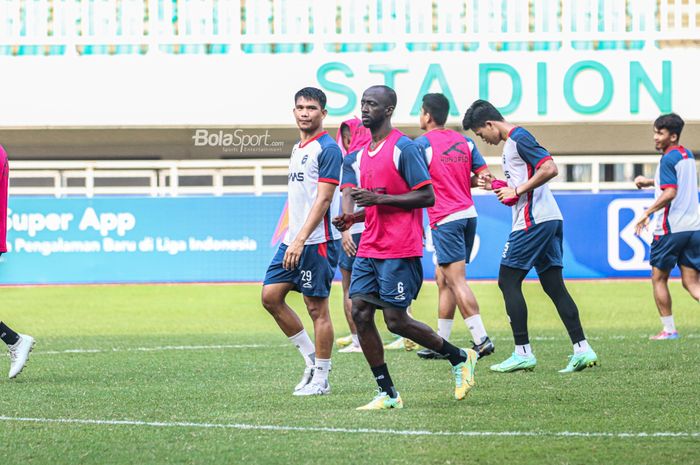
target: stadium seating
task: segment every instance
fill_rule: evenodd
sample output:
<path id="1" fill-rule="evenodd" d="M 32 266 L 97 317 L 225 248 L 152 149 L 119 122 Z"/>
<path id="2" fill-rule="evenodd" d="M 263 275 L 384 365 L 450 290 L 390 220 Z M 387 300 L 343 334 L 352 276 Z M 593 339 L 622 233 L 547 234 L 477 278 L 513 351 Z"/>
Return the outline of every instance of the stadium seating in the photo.
<path id="1" fill-rule="evenodd" d="M 59 55 L 76 53 L 83 55 L 162 53 L 177 54 L 217 54 L 242 52 L 252 54 L 288 53 L 312 53 L 316 50 L 337 53 L 368 51 L 387 52 L 395 50 L 422 51 L 471 51 L 485 47 L 498 52 L 533 50 L 546 51 L 569 47 L 575 50 L 637 50 L 646 47 L 667 47 L 700 40 L 695 24 L 699 8 L 697 2 L 625 0 L 537 0 L 530 2 L 515 0 L 292 0 L 245 1 L 236 9 L 234 2 L 218 0 L 5 0 L 0 5 L 0 55 Z"/>

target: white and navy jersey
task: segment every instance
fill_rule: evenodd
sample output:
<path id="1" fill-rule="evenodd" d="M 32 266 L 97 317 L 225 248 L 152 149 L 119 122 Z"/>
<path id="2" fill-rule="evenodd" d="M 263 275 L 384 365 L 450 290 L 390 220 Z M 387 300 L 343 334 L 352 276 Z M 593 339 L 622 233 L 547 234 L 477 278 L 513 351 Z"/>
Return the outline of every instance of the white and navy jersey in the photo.
<path id="1" fill-rule="evenodd" d="M 663 235 L 671 233 L 700 230 L 700 220 L 698 196 L 698 185 L 695 158 L 691 151 L 681 146 L 673 146 L 668 148 L 661 158 L 655 176 L 655 198 L 659 199 L 663 190 L 669 188 L 675 188 L 677 192 L 675 198 L 663 209 L 656 213 L 656 222 L 655 235 Z"/>
<path id="2" fill-rule="evenodd" d="M 524 183 L 534 176 L 536 170 L 546 161 L 551 159 L 549 152 L 538 143 L 531 133 L 520 127 L 512 129 L 504 145 L 502 160 L 504 174 L 507 180 L 509 187 L 514 188 Z M 512 207 L 512 231 L 522 230 L 547 221 L 562 220 L 562 216 L 557 204 L 548 186 L 545 184 L 519 197 L 517 204 Z"/>
<path id="3" fill-rule="evenodd" d="M 342 164 L 342 154 L 335 140 L 324 131 L 312 139 L 303 143 L 299 142 L 293 148 L 289 163 L 288 184 L 288 203 L 289 225 L 283 243 L 288 246 L 299 233 L 307 219 L 318 194 L 318 183 L 323 182 L 338 185 L 340 181 Z M 331 222 L 333 212 L 338 212 L 340 205 L 340 194 L 336 188 L 330 207 L 325 213 L 322 220 L 306 241 L 306 245 L 317 244 L 341 238 L 340 234 Z"/>
<path id="4" fill-rule="evenodd" d="M 355 187 L 360 188 L 360 170 L 359 170 L 361 155 L 363 151 L 360 150 L 346 155 L 343 160 L 342 179 L 340 189 L 341 191 L 347 187 Z M 366 227 L 363 221 L 359 223 L 354 223 L 350 229 L 350 233 L 353 234 L 362 233 Z M 355 205 L 355 212 L 363 209 Z"/>

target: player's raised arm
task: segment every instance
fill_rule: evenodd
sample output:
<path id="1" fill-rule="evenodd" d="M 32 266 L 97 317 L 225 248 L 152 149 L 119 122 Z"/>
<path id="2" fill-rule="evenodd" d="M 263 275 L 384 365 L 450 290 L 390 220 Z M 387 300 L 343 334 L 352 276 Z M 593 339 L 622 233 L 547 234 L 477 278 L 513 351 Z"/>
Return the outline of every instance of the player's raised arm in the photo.
<path id="1" fill-rule="evenodd" d="M 645 177 L 640 175 L 640 176 L 635 177 L 634 181 L 635 185 L 638 189 L 648 188 L 649 187 L 653 187 L 655 183 L 653 179 Z"/>
<path id="2" fill-rule="evenodd" d="M 654 213 L 667 207 L 675 198 L 677 194 L 678 178 L 675 166 L 672 160 L 668 157 L 662 157 L 659 164 L 660 175 L 660 185 L 661 193 L 651 206 L 645 211 L 642 217 L 635 226 L 635 233 L 639 236 L 648 225 L 651 217 Z M 651 179 L 652 187 L 655 182 Z"/>
<path id="3" fill-rule="evenodd" d="M 534 138 L 529 133 L 524 137 L 519 138 L 516 145 L 519 156 L 527 163 L 534 168 L 535 172 L 533 176 L 523 183 L 514 187 L 504 187 L 496 191 L 499 200 L 520 196 L 534 190 L 543 185 L 558 175 L 558 168 L 548 151 L 544 147 L 540 146 Z"/>
<path id="4" fill-rule="evenodd" d="M 473 175 L 471 177 L 471 187 L 478 187 L 487 190 L 491 190 L 490 181 L 494 178 L 488 167 L 483 156 L 472 139 L 465 137 L 471 152 L 472 171 Z"/>

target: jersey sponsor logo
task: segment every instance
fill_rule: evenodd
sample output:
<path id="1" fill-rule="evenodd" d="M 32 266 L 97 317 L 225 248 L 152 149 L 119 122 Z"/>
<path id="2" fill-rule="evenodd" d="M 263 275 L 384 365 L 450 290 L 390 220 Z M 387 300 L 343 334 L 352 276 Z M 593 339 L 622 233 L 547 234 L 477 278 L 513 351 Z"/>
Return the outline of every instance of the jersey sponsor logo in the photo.
<path id="1" fill-rule="evenodd" d="M 441 153 L 440 159 L 442 163 L 468 163 L 470 160 L 467 152 L 460 150 L 459 146 L 467 144 L 465 142 L 457 142 Z"/>
<path id="2" fill-rule="evenodd" d="M 307 153 L 302 159 L 301 162 L 302 165 L 305 165 L 307 161 L 309 156 L 308 155 Z"/>
<path id="3" fill-rule="evenodd" d="M 466 155 L 467 153 L 463 151 L 458 148 L 460 145 L 464 145 L 464 142 L 458 142 L 449 147 L 445 152 L 444 150 L 443 155 L 449 155 L 451 151 L 455 151 L 463 155 Z"/>
<path id="4" fill-rule="evenodd" d="M 303 182 L 305 178 L 303 170 L 299 172 L 293 172 L 289 173 L 288 177 L 288 181 L 291 182 Z"/>
<path id="5" fill-rule="evenodd" d="M 507 258 L 507 254 L 509 250 L 510 244 L 509 240 L 508 242 L 505 243 L 504 249 L 502 253 L 502 258 Z"/>
<path id="6" fill-rule="evenodd" d="M 502 155 L 502 166 L 504 167 L 504 176 L 506 179 L 510 179 L 511 178 L 510 171 L 506 169 L 505 168 L 507 166 L 506 163 L 506 156 L 505 151 Z"/>
<path id="7" fill-rule="evenodd" d="M 651 221 L 647 229 L 643 231 L 641 237 L 635 234 L 635 225 L 642 217 L 645 210 L 653 203 L 653 199 L 642 198 L 644 199 L 615 199 L 608 205 L 607 214 L 608 219 L 607 242 L 607 256 L 609 265 L 616 270 L 649 270 L 649 253 L 655 227 L 655 221 Z"/>

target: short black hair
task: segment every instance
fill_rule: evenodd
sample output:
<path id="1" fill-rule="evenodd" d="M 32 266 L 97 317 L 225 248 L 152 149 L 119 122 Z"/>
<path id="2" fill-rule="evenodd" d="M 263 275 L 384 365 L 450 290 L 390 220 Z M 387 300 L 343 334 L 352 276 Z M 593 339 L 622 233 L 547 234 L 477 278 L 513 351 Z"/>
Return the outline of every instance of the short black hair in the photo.
<path id="1" fill-rule="evenodd" d="M 295 95 L 294 100 L 295 106 L 298 100 L 298 99 L 302 97 L 308 100 L 313 100 L 317 101 L 320 105 L 321 109 L 324 110 L 326 106 L 327 98 L 325 93 L 320 89 L 312 87 L 304 87 L 298 91 Z"/>
<path id="2" fill-rule="evenodd" d="M 475 100 L 466 112 L 463 119 L 462 125 L 464 130 L 474 130 L 485 126 L 487 121 L 505 121 L 502 115 L 490 102 L 483 100 Z"/>
<path id="3" fill-rule="evenodd" d="M 381 91 L 381 95 L 386 99 L 383 103 L 387 106 L 391 106 L 396 107 L 397 103 L 397 95 L 394 89 L 388 86 L 384 85 L 375 85 L 368 88 L 367 90 L 374 89 L 378 89 Z"/>
<path id="4" fill-rule="evenodd" d="M 428 93 L 422 97 L 422 106 L 426 114 L 430 114 L 435 123 L 440 126 L 444 125 L 447 119 L 450 106 L 449 101 L 442 93 Z"/>
<path id="5" fill-rule="evenodd" d="M 679 140 L 684 126 L 684 121 L 679 115 L 674 113 L 660 115 L 654 122 L 654 126 L 657 130 L 666 129 L 668 130 L 669 134 L 676 134 Z"/>

